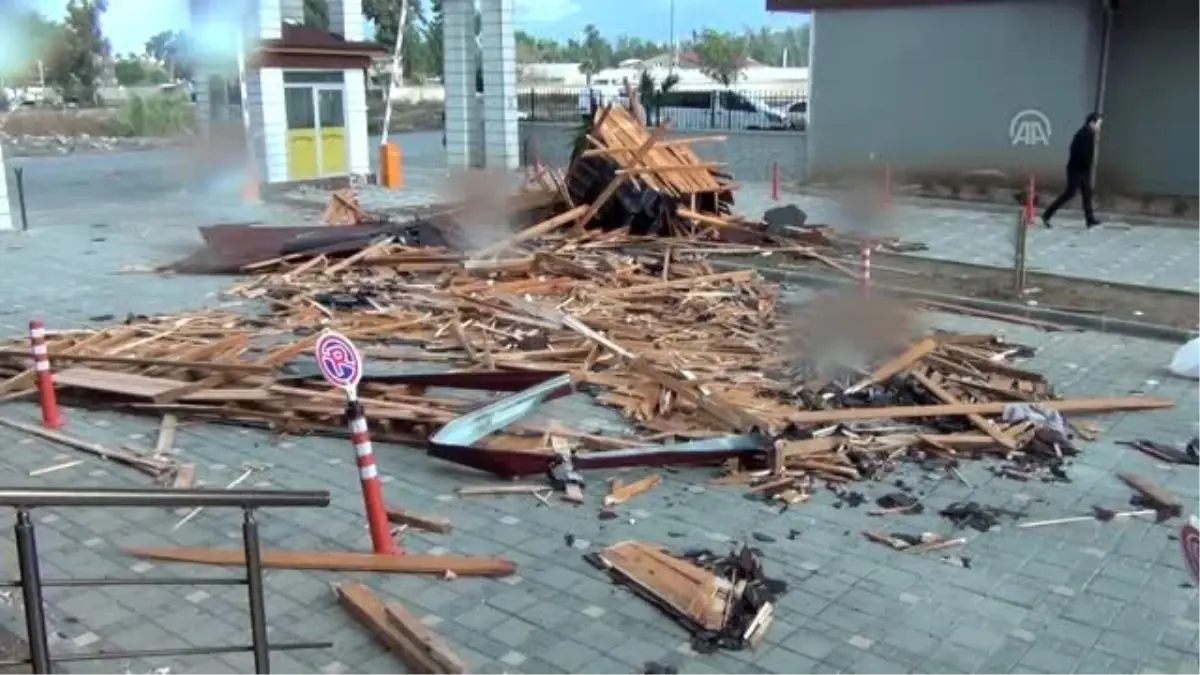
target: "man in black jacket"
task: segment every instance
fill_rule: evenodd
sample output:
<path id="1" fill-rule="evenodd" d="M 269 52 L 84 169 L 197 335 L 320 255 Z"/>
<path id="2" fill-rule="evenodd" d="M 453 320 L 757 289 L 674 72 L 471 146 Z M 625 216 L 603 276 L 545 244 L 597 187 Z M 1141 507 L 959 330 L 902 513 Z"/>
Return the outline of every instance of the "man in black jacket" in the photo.
<path id="1" fill-rule="evenodd" d="M 1085 123 L 1075 134 L 1071 142 L 1067 167 L 1067 184 L 1065 190 L 1042 214 L 1042 222 L 1047 228 L 1051 227 L 1050 220 L 1058 210 L 1078 192 L 1081 196 L 1087 227 L 1090 228 L 1100 224 L 1093 213 L 1091 174 L 1095 151 L 1096 135 L 1102 123 L 1102 118 L 1097 113 L 1092 113 L 1087 116 Z"/>

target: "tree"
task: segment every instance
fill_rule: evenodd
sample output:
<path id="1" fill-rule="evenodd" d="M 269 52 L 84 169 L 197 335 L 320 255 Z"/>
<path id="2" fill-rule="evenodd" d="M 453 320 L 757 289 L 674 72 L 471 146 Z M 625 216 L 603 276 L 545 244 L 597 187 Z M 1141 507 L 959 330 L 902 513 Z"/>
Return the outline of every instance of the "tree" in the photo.
<path id="1" fill-rule="evenodd" d="M 161 64 L 165 72 L 166 82 L 176 78 L 185 79 L 190 79 L 193 70 L 187 38 L 181 33 L 177 31 L 167 30 L 156 34 L 150 37 L 145 44 L 145 50 L 146 54 Z"/>
<path id="2" fill-rule="evenodd" d="M 132 86 L 142 84 L 148 79 L 147 74 L 147 70 L 141 59 L 135 55 L 130 54 L 116 60 L 114 64 L 114 74 L 118 84 L 124 86 Z"/>
<path id="3" fill-rule="evenodd" d="M 738 36 L 709 29 L 705 30 L 695 37 L 690 48 L 697 56 L 700 70 L 706 75 L 728 87 L 737 80 L 744 67 L 747 56 L 747 39 L 743 36 Z"/>
<path id="4" fill-rule="evenodd" d="M 41 68 L 45 66 L 45 55 L 52 53 L 53 49 L 63 41 L 61 24 L 46 19 L 35 11 L 19 11 L 14 14 L 2 14 L 0 21 L 6 21 L 6 25 L 0 28 L 0 55 L 0 77 L 10 84 L 18 86 L 37 85 L 41 83 Z"/>
<path id="5" fill-rule="evenodd" d="M 674 88 L 679 83 L 680 79 L 678 75 L 671 73 L 660 82 L 656 82 L 655 78 L 647 71 L 642 71 L 637 88 L 639 97 L 646 115 L 646 124 L 651 125 L 657 125 L 661 123 L 660 111 L 662 106 L 662 96 Z"/>
<path id="6" fill-rule="evenodd" d="M 103 63 L 110 51 L 110 45 L 101 32 L 100 19 L 107 8 L 107 0 L 68 0 L 61 39 L 54 47 L 46 69 L 46 81 L 58 89 L 66 100 L 79 103 L 92 104 L 96 102 L 97 87 L 102 73 Z"/>
<path id="7" fill-rule="evenodd" d="M 304 0 L 303 7 L 304 14 L 303 19 L 303 25 L 309 27 L 329 30 L 330 22 L 328 0 Z"/>

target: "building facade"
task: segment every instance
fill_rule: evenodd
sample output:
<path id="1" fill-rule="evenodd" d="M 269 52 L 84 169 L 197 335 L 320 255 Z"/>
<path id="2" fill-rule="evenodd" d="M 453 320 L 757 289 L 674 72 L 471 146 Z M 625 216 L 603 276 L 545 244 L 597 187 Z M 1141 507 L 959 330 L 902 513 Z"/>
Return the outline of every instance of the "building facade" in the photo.
<path id="1" fill-rule="evenodd" d="M 998 173 L 1017 181 L 1035 173 L 1045 186 L 1061 182 L 1070 138 L 1090 111 L 1102 112 L 1106 118 L 1097 149 L 1097 188 L 1139 195 L 1196 196 L 1200 182 L 1197 159 L 1200 79 L 1197 56 L 1200 13 L 1197 0 L 767 0 L 768 11 L 811 11 L 810 86 L 808 169 L 812 179 L 864 171 L 886 164 L 912 178 L 951 181 L 969 174 Z"/>

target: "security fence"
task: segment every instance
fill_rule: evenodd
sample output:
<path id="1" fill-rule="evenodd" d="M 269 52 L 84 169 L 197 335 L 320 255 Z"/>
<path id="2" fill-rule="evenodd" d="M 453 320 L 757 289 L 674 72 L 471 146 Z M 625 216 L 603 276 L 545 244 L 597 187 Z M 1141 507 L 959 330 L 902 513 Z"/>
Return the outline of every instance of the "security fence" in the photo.
<path id="1" fill-rule="evenodd" d="M 650 124 L 669 123 L 670 128 L 678 130 L 783 130 L 804 131 L 807 125 L 808 103 L 806 94 L 800 90 L 728 89 L 696 89 L 688 88 L 658 92 L 641 100 Z M 591 89 L 584 87 L 555 89 L 540 87 L 518 91 L 518 104 L 522 119 L 532 121 L 567 122 L 578 121 L 589 113 L 593 106 L 601 106 L 610 102 L 625 104 L 625 95 L 611 90 Z"/>

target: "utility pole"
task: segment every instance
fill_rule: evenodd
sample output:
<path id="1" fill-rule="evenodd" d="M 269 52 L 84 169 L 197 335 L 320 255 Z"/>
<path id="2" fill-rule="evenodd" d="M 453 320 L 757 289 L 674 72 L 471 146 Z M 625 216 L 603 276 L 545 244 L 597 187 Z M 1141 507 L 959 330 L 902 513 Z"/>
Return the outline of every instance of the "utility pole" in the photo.
<path id="1" fill-rule="evenodd" d="M 670 10 L 669 23 L 671 58 L 671 62 L 669 71 L 672 75 L 678 64 L 678 46 L 676 38 L 675 25 L 675 0 L 670 0 L 669 12 Z"/>

